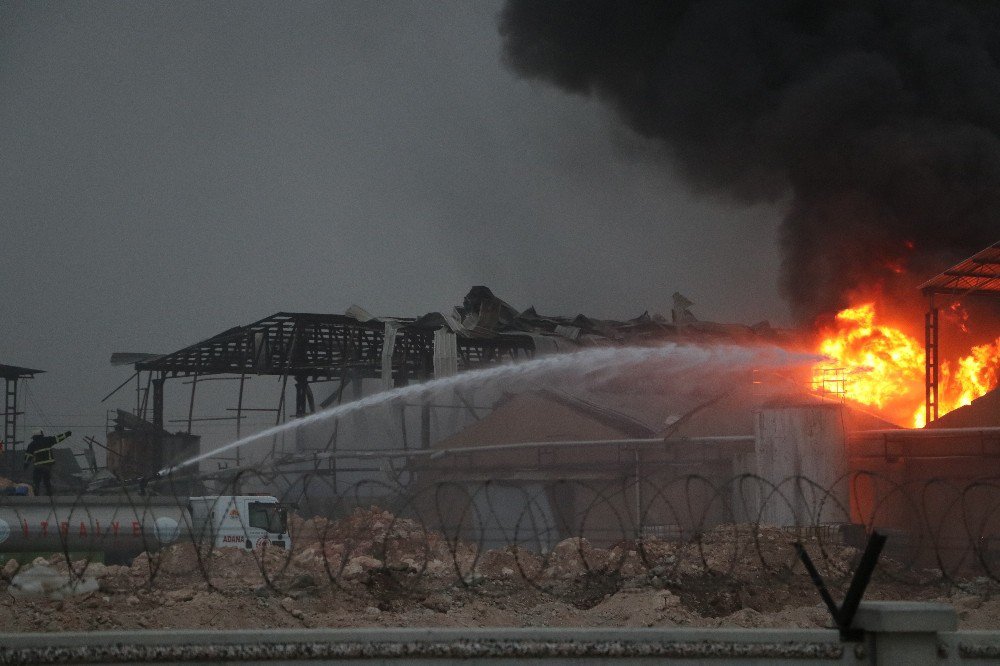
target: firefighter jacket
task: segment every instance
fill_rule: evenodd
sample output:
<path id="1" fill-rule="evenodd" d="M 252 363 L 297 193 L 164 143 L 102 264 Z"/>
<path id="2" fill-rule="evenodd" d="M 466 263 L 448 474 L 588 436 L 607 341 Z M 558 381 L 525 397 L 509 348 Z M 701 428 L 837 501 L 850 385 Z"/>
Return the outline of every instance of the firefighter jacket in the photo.
<path id="1" fill-rule="evenodd" d="M 34 435 L 26 449 L 24 463 L 27 468 L 28 463 L 33 463 L 37 467 L 54 465 L 55 461 L 52 450 L 55 445 L 69 437 L 71 433 L 69 431 L 53 436 L 48 436 Z"/>

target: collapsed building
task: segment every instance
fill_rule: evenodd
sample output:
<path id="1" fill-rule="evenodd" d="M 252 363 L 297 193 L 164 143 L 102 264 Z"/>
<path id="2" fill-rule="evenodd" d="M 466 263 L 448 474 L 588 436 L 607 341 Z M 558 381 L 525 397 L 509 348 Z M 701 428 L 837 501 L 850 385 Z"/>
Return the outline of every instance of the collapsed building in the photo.
<path id="1" fill-rule="evenodd" d="M 595 347 L 653 345 L 668 342 L 775 342 L 789 334 L 762 323 L 751 327 L 697 321 L 689 309 L 692 304 L 677 293 L 670 319 L 645 312 L 631 320 L 619 321 L 580 316 L 564 317 L 542 315 L 532 308 L 519 312 L 483 286 L 471 288 L 463 302 L 450 313 L 430 313 L 420 317 L 376 317 L 354 305 L 344 314 L 278 313 L 248 325 L 236 327 L 169 354 L 114 354 L 111 363 L 133 365 L 135 372 L 119 389 L 135 379 L 136 390 L 135 414 L 161 432 L 164 427 L 165 388 L 169 380 L 182 380 L 191 386 L 185 432 L 192 433 L 199 420 L 194 413 L 198 383 L 223 376 L 239 381 L 233 406 L 215 420 L 233 420 L 235 438 L 243 436 L 242 423 L 249 411 L 272 413 L 275 425 L 378 392 L 468 371 L 550 354 Z M 400 427 L 384 448 L 425 449 L 491 409 L 499 394 L 475 404 L 476 397 L 456 390 L 452 404 L 409 405 L 395 418 Z M 298 432 L 293 443 L 273 444 L 265 457 L 272 463 L 317 450 L 329 453 L 358 446 L 350 441 L 367 438 L 367 432 L 344 421 L 325 441 L 309 441 Z M 278 396 L 271 407 L 252 407 L 244 403 L 246 382 L 257 375 L 279 378 Z"/>
<path id="2" fill-rule="evenodd" d="M 246 376 L 273 375 L 283 379 L 275 411 L 287 413 L 284 389 L 291 378 L 295 392 L 293 419 L 362 394 L 362 380 L 375 380 L 383 390 L 490 365 L 591 346 L 652 344 L 668 341 L 775 341 L 788 334 L 771 328 L 766 322 L 751 326 L 698 322 L 689 309 L 692 303 L 677 293 L 670 320 L 647 312 L 627 321 L 541 315 L 532 307 L 520 313 L 485 287 L 474 287 L 451 313 L 430 313 L 420 317 L 377 317 L 354 305 L 344 315 L 280 312 L 248 325 L 236 327 L 169 354 L 114 354 L 112 365 L 133 364 L 137 389 L 136 413 L 160 428 L 163 424 L 164 387 L 167 379 L 189 377 L 193 397 L 198 379 L 218 375 L 240 376 L 240 397 Z M 313 387 L 319 383 L 334 383 L 334 388 L 321 402 L 315 399 Z M 245 406 L 238 397 L 234 418 L 237 428 Z"/>

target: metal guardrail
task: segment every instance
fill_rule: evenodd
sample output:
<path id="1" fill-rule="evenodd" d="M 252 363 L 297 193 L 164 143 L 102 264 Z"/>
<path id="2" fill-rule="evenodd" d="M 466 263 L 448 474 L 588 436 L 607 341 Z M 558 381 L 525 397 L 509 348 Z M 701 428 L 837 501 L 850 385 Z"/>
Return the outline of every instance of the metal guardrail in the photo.
<path id="1" fill-rule="evenodd" d="M 649 663 L 666 659 L 689 664 L 704 662 L 717 665 L 774 663 L 789 666 L 821 664 L 936 664 L 995 663 L 1000 657 L 1000 631 L 949 631 L 955 612 L 944 606 L 900 603 L 861 606 L 861 617 L 869 624 L 858 641 L 843 641 L 837 631 L 793 629 L 467 629 L 342 629 L 219 631 L 202 630 L 0 634 L 0 664 L 90 664 L 159 663 L 216 664 L 222 662 L 259 663 L 273 662 L 435 664 L 459 662 L 496 665 L 530 662 L 551 664 L 606 663 Z"/>
<path id="2" fill-rule="evenodd" d="M 688 663 L 704 659 L 716 664 L 779 662 L 783 664 L 861 663 L 852 648 L 843 646 L 836 632 L 820 630 L 668 630 L 639 629 L 625 630 L 579 629 L 368 629 L 360 630 L 271 630 L 248 632 L 108 632 L 61 634 L 0 634 L 0 664 L 184 662 L 195 663 L 286 661 L 429 663 L 450 662 L 504 664 L 527 660 L 554 663 L 628 663 L 672 659 Z"/>

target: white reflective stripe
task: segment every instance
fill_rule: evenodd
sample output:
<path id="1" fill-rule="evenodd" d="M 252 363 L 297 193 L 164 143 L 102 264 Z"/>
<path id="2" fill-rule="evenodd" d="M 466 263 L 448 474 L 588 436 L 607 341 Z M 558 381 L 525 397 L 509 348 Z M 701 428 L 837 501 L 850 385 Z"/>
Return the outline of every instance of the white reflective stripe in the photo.
<path id="1" fill-rule="evenodd" d="M 49 447 L 36 450 L 33 454 L 34 463 L 37 465 L 53 464 L 55 462 L 51 446 Z"/>

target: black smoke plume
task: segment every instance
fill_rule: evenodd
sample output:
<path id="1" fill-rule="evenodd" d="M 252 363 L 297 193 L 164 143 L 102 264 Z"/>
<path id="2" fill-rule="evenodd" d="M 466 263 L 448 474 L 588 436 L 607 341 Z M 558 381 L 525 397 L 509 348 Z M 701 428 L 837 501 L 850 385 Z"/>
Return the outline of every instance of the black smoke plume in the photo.
<path id="1" fill-rule="evenodd" d="M 548 80 L 570 92 L 601 97 L 636 132 L 664 143 L 678 170 L 694 184 L 749 202 L 790 197 L 790 210 L 782 225 L 783 289 L 800 321 L 837 309 L 857 287 L 879 285 L 890 291 L 915 295 L 914 285 L 1000 238 L 1000 10 L 991 2 L 783 0 L 652 1 L 598 0 L 508 0 L 499 20 L 507 62 L 520 75 Z"/>

